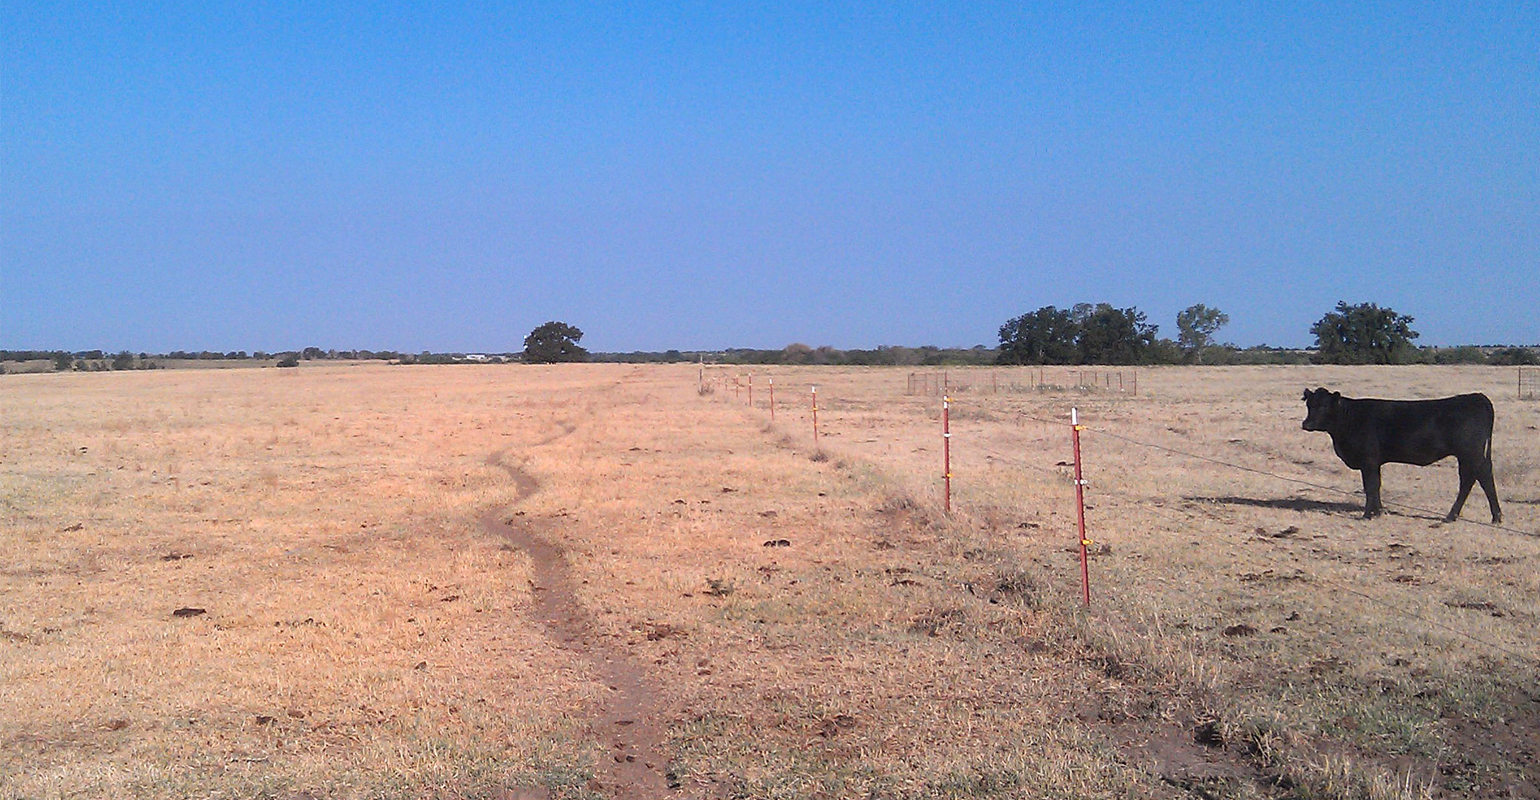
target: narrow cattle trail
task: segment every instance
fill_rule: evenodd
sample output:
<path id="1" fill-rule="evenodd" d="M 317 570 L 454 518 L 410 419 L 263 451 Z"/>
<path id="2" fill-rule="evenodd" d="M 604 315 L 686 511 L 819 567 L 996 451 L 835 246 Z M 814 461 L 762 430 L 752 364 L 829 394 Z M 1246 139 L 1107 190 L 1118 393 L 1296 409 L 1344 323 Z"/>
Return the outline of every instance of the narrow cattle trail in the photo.
<path id="1" fill-rule="evenodd" d="M 533 616 L 556 643 L 590 661 L 598 678 L 609 690 L 606 700 L 596 713 L 593 722 L 596 735 L 609 744 L 609 752 L 598 765 L 600 787 L 592 787 L 614 798 L 645 800 L 671 797 L 660 696 L 647 678 L 647 670 L 621 647 L 599 636 L 591 614 L 577 598 L 566 550 L 535 531 L 537 521 L 519 516 L 509 516 L 507 510 L 489 510 L 479 518 L 484 531 L 504 538 L 532 560 Z M 505 469 L 515 482 L 520 502 L 539 490 L 539 481 L 519 467 L 505 462 L 501 451 L 488 456 L 486 463 Z"/>

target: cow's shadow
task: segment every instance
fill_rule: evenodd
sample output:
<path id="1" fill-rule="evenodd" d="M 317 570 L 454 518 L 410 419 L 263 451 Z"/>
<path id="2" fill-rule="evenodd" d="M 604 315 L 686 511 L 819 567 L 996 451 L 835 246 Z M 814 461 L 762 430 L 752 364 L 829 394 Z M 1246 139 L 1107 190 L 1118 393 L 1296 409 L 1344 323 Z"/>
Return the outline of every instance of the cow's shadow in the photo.
<path id="1" fill-rule="evenodd" d="M 1185 497 L 1189 501 L 1288 510 L 1306 513 L 1361 515 L 1363 510 L 1363 502 L 1325 501 L 1297 498 L 1282 498 L 1268 499 L 1231 496 L 1213 497 Z M 1429 520 L 1439 524 L 1445 521 L 1443 517 L 1431 512 L 1398 506 L 1394 503 L 1386 503 L 1385 515 Z"/>
<path id="2" fill-rule="evenodd" d="M 1190 496 L 1183 499 L 1193 502 L 1209 503 L 1266 508 L 1304 512 L 1328 514 L 1361 513 L 1364 505 L 1360 502 L 1325 501 L 1302 498 L 1257 498 L 1234 496 L 1214 496 L 1208 497 Z"/>

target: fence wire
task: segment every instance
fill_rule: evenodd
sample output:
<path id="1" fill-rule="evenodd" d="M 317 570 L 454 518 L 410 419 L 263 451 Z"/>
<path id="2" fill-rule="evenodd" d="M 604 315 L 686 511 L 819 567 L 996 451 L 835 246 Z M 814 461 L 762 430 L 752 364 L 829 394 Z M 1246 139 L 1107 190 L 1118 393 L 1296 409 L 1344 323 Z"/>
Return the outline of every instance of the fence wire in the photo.
<path id="1" fill-rule="evenodd" d="M 1344 582 L 1323 576 L 1296 564 L 1295 569 L 1311 581 L 1336 589 L 1403 617 L 1523 661 L 1540 663 L 1535 656 L 1489 640 L 1358 589 Z M 1286 475 L 1136 438 L 1082 423 L 1081 430 L 1086 433 L 1177 456 L 1355 499 L 1359 493 L 1293 476 Z M 1047 467 L 976 442 L 966 446 L 1011 466 L 1035 471 L 1059 479 L 1065 477 L 1060 470 L 1064 464 Z M 1140 503 L 1150 513 L 1181 524 L 1186 523 L 1161 507 L 1149 502 L 1150 498 L 1110 491 L 1098 486 L 1098 493 Z M 1540 538 L 1540 534 L 1499 524 L 1461 518 L 1458 522 L 1527 537 Z M 1014 412 L 1018 418 L 1052 426 L 1069 426 L 1069 420 L 1043 418 L 1024 412 Z M 1442 518 L 1441 512 L 1396 501 L 1385 501 L 1384 505 Z M 1244 566 L 1262 570 L 1269 568 L 1239 554 L 1231 554 Z M 806 391 L 811 385 L 798 388 Z"/>

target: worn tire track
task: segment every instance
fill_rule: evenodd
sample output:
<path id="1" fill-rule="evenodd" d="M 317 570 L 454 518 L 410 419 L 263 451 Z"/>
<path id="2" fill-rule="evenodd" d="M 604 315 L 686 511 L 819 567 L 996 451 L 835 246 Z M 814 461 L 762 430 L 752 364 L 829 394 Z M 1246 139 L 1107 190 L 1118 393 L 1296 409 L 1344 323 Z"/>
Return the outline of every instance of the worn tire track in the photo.
<path id="1" fill-rule="evenodd" d="M 625 649 L 599 636 L 592 615 L 577 598 L 567 553 L 547 535 L 537 532 L 538 521 L 522 516 L 509 517 L 505 509 L 483 512 L 479 524 L 489 533 L 506 539 L 510 544 L 527 554 L 532 562 L 533 617 L 560 646 L 587 659 L 609 693 L 592 720 L 595 731 L 609 746 L 598 767 L 598 789 L 616 798 L 666 798 L 671 796 L 662 703 L 644 668 Z M 520 467 L 505 462 L 501 450 L 485 459 L 487 464 L 503 468 L 512 478 L 521 502 L 539 490 L 539 481 Z"/>

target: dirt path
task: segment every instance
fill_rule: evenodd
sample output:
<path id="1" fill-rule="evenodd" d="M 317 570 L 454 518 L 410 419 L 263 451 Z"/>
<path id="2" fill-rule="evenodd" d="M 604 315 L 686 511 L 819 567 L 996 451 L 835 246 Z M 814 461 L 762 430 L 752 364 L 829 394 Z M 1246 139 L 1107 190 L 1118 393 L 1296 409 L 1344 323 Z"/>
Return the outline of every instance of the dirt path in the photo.
<path id="1" fill-rule="evenodd" d="M 590 613 L 577 598 L 566 551 L 536 530 L 540 523 L 524 516 L 510 516 L 505 509 L 488 511 L 479 520 L 486 532 L 503 537 L 531 558 L 534 605 L 532 614 L 556 643 L 588 660 L 602 683 L 609 689 L 606 702 L 597 710 L 593 720 L 595 734 L 608 744 L 609 754 L 598 767 L 600 785 L 594 788 L 612 797 L 643 800 L 672 797 L 665 746 L 666 736 L 658 693 L 648 680 L 646 669 L 619 646 L 599 636 Z M 488 456 L 487 463 L 506 470 L 516 484 L 520 502 L 539 490 L 539 481 L 519 467 L 506 463 L 501 452 Z"/>

